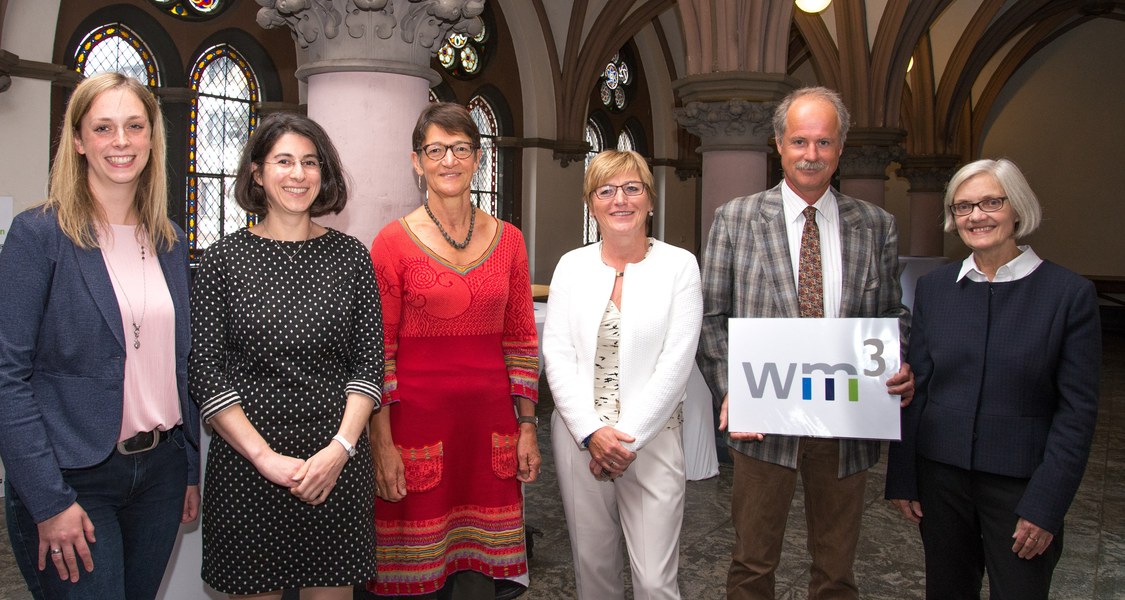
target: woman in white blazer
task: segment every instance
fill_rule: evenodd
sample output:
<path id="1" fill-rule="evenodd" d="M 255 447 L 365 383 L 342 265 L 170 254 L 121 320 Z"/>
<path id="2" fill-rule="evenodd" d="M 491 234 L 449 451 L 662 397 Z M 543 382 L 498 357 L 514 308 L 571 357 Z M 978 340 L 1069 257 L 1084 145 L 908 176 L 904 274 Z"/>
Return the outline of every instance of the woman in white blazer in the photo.
<path id="1" fill-rule="evenodd" d="M 603 241 L 567 253 L 557 265 L 551 284 L 543 347 L 549 386 L 557 409 L 552 417 L 553 449 L 572 547 L 579 599 L 624 598 L 620 541 L 623 534 L 630 559 L 635 599 L 680 599 L 677 576 L 685 484 L 682 432 L 682 406 L 701 327 L 702 307 L 700 276 L 694 255 L 646 236 L 646 226 L 653 209 L 651 172 L 640 154 L 610 150 L 595 156 L 586 172 L 583 198 L 596 221 Z"/>

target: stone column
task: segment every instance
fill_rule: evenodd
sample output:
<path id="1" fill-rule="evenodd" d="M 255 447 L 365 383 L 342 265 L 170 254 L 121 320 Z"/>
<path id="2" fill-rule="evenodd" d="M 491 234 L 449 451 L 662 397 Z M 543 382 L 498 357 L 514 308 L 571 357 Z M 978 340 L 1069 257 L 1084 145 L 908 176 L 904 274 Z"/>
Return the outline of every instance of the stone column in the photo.
<path id="1" fill-rule="evenodd" d="M 910 201 L 910 246 L 908 254 L 912 256 L 944 256 L 943 224 L 944 220 L 944 195 L 945 187 L 961 160 L 957 155 L 925 155 L 923 156 L 908 156 L 901 162 L 902 166 L 897 172 L 898 176 L 907 179 L 910 183 L 909 193 Z"/>
<path id="2" fill-rule="evenodd" d="M 901 160 L 905 155 L 905 151 L 900 145 L 906 134 L 904 130 L 887 128 L 852 128 L 849 132 L 839 166 L 841 183 L 840 191 L 847 195 L 864 200 L 881 207 L 885 205 L 885 194 L 884 183 L 887 179 L 886 170 L 891 163 Z"/>
<path id="3" fill-rule="evenodd" d="M 421 196 L 410 162 L 411 135 L 417 116 L 428 102 L 428 88 L 440 81 L 440 76 L 428 66 L 451 29 L 475 36 L 481 25 L 477 17 L 484 9 L 484 0 L 256 0 L 263 6 L 256 19 L 263 28 L 290 27 L 298 48 L 297 77 L 307 83 L 308 116 L 323 125 L 335 143 L 351 179 L 348 207 L 339 215 L 320 217 L 317 221 L 349 233 L 368 245 L 382 226 L 417 207 Z"/>
<path id="4" fill-rule="evenodd" d="M 767 185 L 767 156 L 769 140 L 772 134 L 772 115 L 778 101 L 797 86 L 796 81 L 783 75 L 741 72 L 718 72 L 692 76 L 676 81 L 673 85 L 684 103 L 684 107 L 673 109 L 678 125 L 701 138 L 702 143 L 697 150 L 702 156 L 702 179 L 700 222 L 700 247 L 705 248 L 716 209 L 733 198 L 763 191 Z"/>

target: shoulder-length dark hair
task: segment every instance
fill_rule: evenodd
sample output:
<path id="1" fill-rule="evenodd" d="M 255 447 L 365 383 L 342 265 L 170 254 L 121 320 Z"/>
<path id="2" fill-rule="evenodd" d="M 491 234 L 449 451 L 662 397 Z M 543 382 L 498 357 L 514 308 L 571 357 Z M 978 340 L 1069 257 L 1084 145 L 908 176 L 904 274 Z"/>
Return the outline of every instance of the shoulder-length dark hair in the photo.
<path id="1" fill-rule="evenodd" d="M 254 170 L 263 168 L 263 163 L 279 139 L 286 133 L 292 133 L 306 138 L 313 143 L 320 163 L 320 191 L 309 210 L 311 216 L 316 217 L 332 213 L 339 213 L 347 205 L 347 177 L 336 149 L 326 131 L 317 123 L 308 117 L 293 113 L 274 113 L 265 117 L 248 141 L 242 153 L 236 179 L 234 193 L 238 205 L 245 210 L 263 216 L 268 214 L 269 208 L 264 188 L 256 183 L 253 178 Z"/>

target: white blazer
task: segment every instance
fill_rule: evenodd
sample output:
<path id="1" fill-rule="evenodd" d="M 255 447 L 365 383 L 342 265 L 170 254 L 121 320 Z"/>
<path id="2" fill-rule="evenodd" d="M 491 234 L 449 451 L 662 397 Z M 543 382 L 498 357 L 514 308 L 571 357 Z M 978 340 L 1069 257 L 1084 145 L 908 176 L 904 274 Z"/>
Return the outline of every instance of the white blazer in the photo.
<path id="1" fill-rule="evenodd" d="M 635 442 L 622 445 L 636 452 L 660 432 L 686 397 L 686 387 L 693 364 L 702 323 L 702 298 L 699 269 L 694 255 L 684 250 L 656 240 L 643 261 L 627 265 L 623 281 L 620 332 L 620 418 L 615 428 L 636 438 Z M 615 271 L 601 261 L 600 244 L 593 244 L 566 253 L 557 265 L 550 286 L 548 310 L 542 344 L 548 380 L 554 403 L 577 445 L 605 425 L 596 414 L 594 402 L 594 367 L 598 330 L 616 279 Z"/>

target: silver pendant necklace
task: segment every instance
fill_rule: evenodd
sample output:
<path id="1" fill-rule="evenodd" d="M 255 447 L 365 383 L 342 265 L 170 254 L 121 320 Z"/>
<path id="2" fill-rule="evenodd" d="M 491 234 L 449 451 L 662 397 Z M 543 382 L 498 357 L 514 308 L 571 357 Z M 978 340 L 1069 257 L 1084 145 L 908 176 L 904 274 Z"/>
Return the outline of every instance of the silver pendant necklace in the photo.
<path id="1" fill-rule="evenodd" d="M 133 345 L 135 349 L 140 349 L 140 335 L 147 307 L 147 277 L 145 265 L 146 253 L 146 249 L 143 242 L 140 246 L 141 262 L 143 299 L 141 315 L 139 321 L 136 317 L 129 297 L 125 289 L 117 275 L 108 255 L 103 254 L 103 258 L 120 290 L 122 295 L 125 299 L 130 313 L 131 323 L 133 330 Z"/>
<path id="2" fill-rule="evenodd" d="M 296 250 L 291 254 L 285 249 L 283 245 L 279 242 L 271 231 L 266 231 L 269 238 L 283 255 L 288 259 L 290 263 L 295 263 L 296 258 L 304 248 L 309 238 L 308 233 L 306 238 L 300 242 Z M 311 234 L 311 227 L 310 225 L 309 233 Z"/>
<path id="3" fill-rule="evenodd" d="M 605 258 L 604 251 L 604 239 L 599 243 L 600 257 L 604 265 L 613 269 L 616 275 L 616 278 L 624 278 L 624 266 L 621 271 L 617 271 L 617 269 L 608 263 Z M 653 239 L 648 237 L 644 256 L 641 260 L 647 257 L 653 245 Z M 625 261 L 627 265 L 629 261 Z"/>

